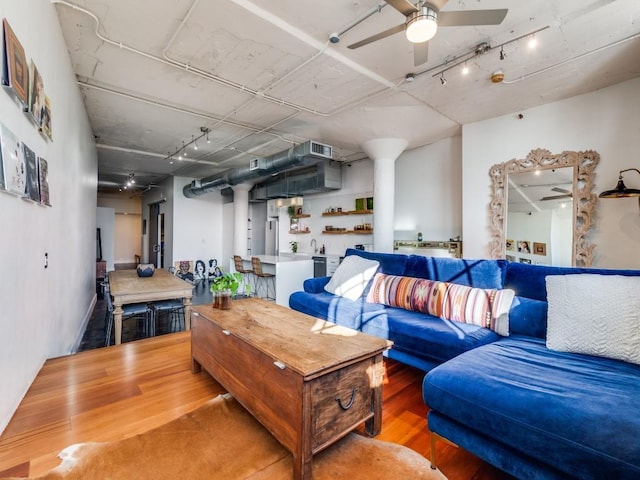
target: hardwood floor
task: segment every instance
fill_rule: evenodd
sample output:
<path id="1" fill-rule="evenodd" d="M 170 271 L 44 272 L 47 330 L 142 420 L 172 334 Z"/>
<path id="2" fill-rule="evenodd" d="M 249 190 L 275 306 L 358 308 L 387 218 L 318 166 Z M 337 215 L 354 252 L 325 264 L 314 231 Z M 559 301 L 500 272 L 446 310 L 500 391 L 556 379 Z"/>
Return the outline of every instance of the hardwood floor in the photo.
<path id="1" fill-rule="evenodd" d="M 70 356 L 47 360 L 0 439 L 0 476 L 33 476 L 40 475 L 60 463 L 55 454 L 69 445 L 80 442 L 117 440 L 143 432 L 163 424 L 193 410 L 212 397 L 225 390 L 205 372 L 193 375 L 190 371 L 190 332 L 181 332 L 127 343 L 114 347 L 95 349 Z M 385 383 L 383 390 L 383 429 L 377 438 L 402 444 L 429 458 L 429 438 L 425 420 L 427 409 L 420 394 L 423 372 L 389 360 L 386 364 Z M 439 466 L 449 480 L 501 480 L 511 478 L 464 451 L 439 442 L 437 448 Z"/>

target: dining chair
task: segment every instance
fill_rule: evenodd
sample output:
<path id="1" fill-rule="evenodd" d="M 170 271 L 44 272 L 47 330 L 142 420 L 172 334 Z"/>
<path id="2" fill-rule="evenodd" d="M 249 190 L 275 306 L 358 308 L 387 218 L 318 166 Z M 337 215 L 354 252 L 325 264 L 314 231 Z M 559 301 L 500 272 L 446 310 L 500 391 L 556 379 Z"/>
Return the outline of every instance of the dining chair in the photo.
<path id="1" fill-rule="evenodd" d="M 245 268 L 242 259 L 240 255 L 234 255 L 233 260 L 234 258 L 234 267 L 237 272 L 243 275 L 245 283 L 252 284 L 251 277 L 255 274 L 254 270 Z M 256 288 L 257 286 L 257 278 L 255 278 L 253 283 Z"/>
<path id="2" fill-rule="evenodd" d="M 159 330 L 161 315 L 165 313 L 169 321 L 169 332 L 177 332 L 185 329 L 185 316 L 183 300 L 181 299 L 169 299 L 171 300 L 166 300 L 151 302 L 149 306 L 153 313 L 153 318 L 154 328 Z"/>
<path id="3" fill-rule="evenodd" d="M 275 280 L 276 274 L 262 271 L 262 263 L 259 257 L 251 257 L 253 271 L 256 281 L 255 290 L 257 296 L 271 300 L 275 300 Z M 259 292 L 261 286 L 262 286 L 264 295 L 261 296 Z M 273 295 L 270 295 L 269 286 L 270 282 L 272 287 L 271 291 Z"/>
<path id="4" fill-rule="evenodd" d="M 122 316 L 123 325 L 125 320 L 136 319 L 143 324 L 143 335 L 147 337 L 151 337 L 155 335 L 155 322 L 153 312 L 146 303 L 122 304 L 123 311 Z M 105 314 L 105 346 L 111 345 L 111 334 L 113 329 L 114 317 L 114 308 L 108 285 L 105 289 L 105 296 L 107 303 L 107 308 Z"/>

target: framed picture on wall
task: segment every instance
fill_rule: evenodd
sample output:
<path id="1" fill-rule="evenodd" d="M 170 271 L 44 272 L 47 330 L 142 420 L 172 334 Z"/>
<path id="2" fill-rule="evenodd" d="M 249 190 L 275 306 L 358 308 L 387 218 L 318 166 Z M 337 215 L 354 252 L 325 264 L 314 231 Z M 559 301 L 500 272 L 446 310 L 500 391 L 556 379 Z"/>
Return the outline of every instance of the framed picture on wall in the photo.
<path id="1" fill-rule="evenodd" d="M 520 240 L 517 243 L 517 248 L 518 252 L 528 254 L 532 253 L 531 252 L 530 241 Z"/>
<path id="2" fill-rule="evenodd" d="M 28 85 L 28 67 L 24 50 L 5 17 L 3 20 L 4 50 L 3 61 L 3 73 L 6 69 L 6 79 L 3 74 L 3 83 L 7 86 L 11 88 L 16 97 L 22 104 L 23 108 L 27 105 Z"/>
<path id="3" fill-rule="evenodd" d="M 537 255 L 546 255 L 546 244 L 541 242 L 534 242 L 533 245 L 533 253 Z"/>
<path id="4" fill-rule="evenodd" d="M 507 251 L 515 251 L 515 241 L 512 239 L 506 239 L 505 244 L 506 242 L 506 246 L 505 247 Z"/>

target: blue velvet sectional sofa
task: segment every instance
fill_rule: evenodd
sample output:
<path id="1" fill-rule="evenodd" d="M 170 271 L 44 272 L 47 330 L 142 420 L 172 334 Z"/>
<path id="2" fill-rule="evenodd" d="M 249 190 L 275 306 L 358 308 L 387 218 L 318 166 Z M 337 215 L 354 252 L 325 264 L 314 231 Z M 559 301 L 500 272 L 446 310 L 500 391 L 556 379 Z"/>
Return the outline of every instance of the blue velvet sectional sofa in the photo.
<path id="1" fill-rule="evenodd" d="M 324 291 L 329 277 L 309 279 L 304 283 L 304 291 L 292 293 L 290 308 L 394 341 L 389 357 L 426 371 L 423 387 L 424 400 L 429 407 L 428 424 L 431 433 L 451 441 L 510 474 L 522 479 L 640 479 L 640 365 L 610 358 L 551 350 L 546 345 L 548 308 L 546 286 L 546 276 L 583 274 L 640 276 L 640 271 L 586 269 L 529 265 L 496 260 L 466 260 L 368 252 L 348 249 L 345 256 L 356 255 L 379 262 L 378 272 L 390 275 L 421 278 L 449 282 L 484 289 L 510 289 L 516 292 L 509 311 L 509 336 L 499 335 L 493 330 L 468 323 L 455 322 L 423 313 L 366 301 L 367 292 L 354 301 Z"/>

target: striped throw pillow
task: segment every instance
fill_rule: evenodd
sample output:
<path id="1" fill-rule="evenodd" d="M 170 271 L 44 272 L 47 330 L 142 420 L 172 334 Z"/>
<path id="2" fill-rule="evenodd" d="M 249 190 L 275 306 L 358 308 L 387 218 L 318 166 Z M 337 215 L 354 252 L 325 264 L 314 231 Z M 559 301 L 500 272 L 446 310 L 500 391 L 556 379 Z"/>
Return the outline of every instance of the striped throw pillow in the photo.
<path id="1" fill-rule="evenodd" d="M 503 336 L 509 336 L 509 311 L 514 295 L 514 291 L 509 289 L 482 289 L 451 283 L 416 278 L 387 275 L 378 273 L 374 278 L 373 285 L 367 297 L 367 301 L 424 313 L 447 320 L 469 323 L 490 329 Z"/>

